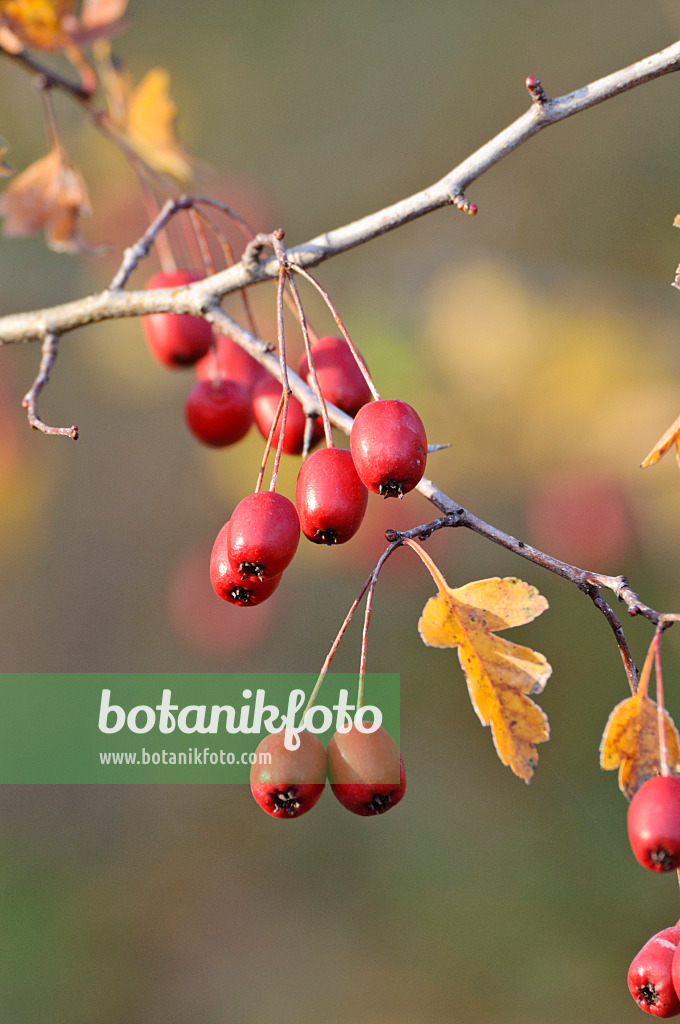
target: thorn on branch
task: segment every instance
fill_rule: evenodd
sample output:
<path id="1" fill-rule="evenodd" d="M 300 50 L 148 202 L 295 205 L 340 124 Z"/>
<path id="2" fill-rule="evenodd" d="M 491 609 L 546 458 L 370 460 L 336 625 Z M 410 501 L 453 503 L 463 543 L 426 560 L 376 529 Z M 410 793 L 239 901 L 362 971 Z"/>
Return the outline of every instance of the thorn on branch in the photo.
<path id="1" fill-rule="evenodd" d="M 533 76 L 528 76 L 525 81 L 525 84 L 532 98 L 532 100 L 536 105 L 541 106 L 548 102 L 548 98 L 539 80 Z"/>
<path id="2" fill-rule="evenodd" d="M 37 411 L 37 403 L 38 397 L 44 386 L 48 383 L 58 352 L 58 335 L 48 332 L 45 337 L 41 350 L 42 354 L 41 361 L 38 373 L 30 389 L 22 400 L 22 405 L 27 411 L 27 415 L 30 426 L 41 431 L 46 434 L 68 436 L 74 440 L 78 440 L 79 432 L 77 426 L 60 428 L 48 426 L 40 418 Z"/>
<path id="3" fill-rule="evenodd" d="M 458 209 L 467 214 L 472 215 L 476 215 L 478 211 L 478 207 L 476 203 L 469 201 L 461 191 L 453 195 L 452 202 Z"/>

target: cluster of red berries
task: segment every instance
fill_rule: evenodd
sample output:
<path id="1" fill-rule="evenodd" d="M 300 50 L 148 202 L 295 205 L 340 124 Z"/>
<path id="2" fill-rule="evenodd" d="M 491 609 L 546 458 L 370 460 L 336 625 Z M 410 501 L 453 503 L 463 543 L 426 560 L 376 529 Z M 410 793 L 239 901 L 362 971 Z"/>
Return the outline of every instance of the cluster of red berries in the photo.
<path id="1" fill-rule="evenodd" d="M 220 598 L 245 607 L 259 604 L 273 593 L 298 546 L 301 531 L 314 544 L 343 544 L 357 533 L 366 512 L 369 490 L 385 497 L 401 497 L 416 486 L 424 474 L 427 454 L 427 439 L 421 419 L 411 406 L 399 400 L 372 400 L 371 389 L 344 338 L 329 336 L 318 339 L 311 348 L 314 370 L 324 399 L 354 418 L 350 439 L 350 450 L 328 447 L 314 451 L 304 460 L 297 479 L 294 503 L 273 491 L 253 493 L 242 500 L 216 538 L 211 557 L 210 574 L 213 587 Z M 198 379 L 187 400 L 184 417 L 193 433 L 205 444 L 227 447 L 244 437 L 254 421 L 265 439 L 269 436 L 279 405 L 283 386 L 229 337 L 218 337 L 214 345 L 211 326 L 199 316 L 163 313 L 146 315 L 142 321 L 151 350 L 159 361 L 169 367 L 195 366 Z M 286 454 L 302 454 L 307 418 L 300 402 L 292 396 L 288 406 L 282 449 Z M 181 287 L 199 279 L 193 271 L 155 274 L 146 287 Z M 313 426 L 311 447 L 323 436 L 322 420 L 318 416 Z M 306 355 L 300 363 L 299 375 L 309 383 L 311 369 Z M 271 440 L 277 444 L 279 427 Z"/>
<path id="2" fill-rule="evenodd" d="M 627 820 L 629 840 L 636 859 L 649 870 L 663 872 L 680 869 L 680 776 L 658 775 L 647 780 L 635 793 L 629 806 Z M 680 1015 L 680 955 L 677 951 L 680 940 L 680 920 L 676 925 L 666 928 L 652 936 L 643 946 L 634 959 L 628 971 L 628 987 L 640 1008 L 652 1015 L 665 1018 Z"/>
<path id="3" fill-rule="evenodd" d="M 300 744 L 294 751 L 285 747 L 285 734 L 281 732 L 270 734 L 259 744 L 256 753 L 270 755 L 270 764 L 254 763 L 251 769 L 250 784 L 254 799 L 268 814 L 276 818 L 292 818 L 301 816 L 315 806 L 324 791 L 327 776 L 334 795 L 345 808 L 359 816 L 372 816 L 384 813 L 396 805 L 404 795 L 406 780 L 403 759 L 394 740 L 382 726 L 371 732 L 364 731 L 351 724 L 347 731 L 336 731 L 330 740 L 326 750 L 316 734 L 305 731 L 298 733 Z"/>

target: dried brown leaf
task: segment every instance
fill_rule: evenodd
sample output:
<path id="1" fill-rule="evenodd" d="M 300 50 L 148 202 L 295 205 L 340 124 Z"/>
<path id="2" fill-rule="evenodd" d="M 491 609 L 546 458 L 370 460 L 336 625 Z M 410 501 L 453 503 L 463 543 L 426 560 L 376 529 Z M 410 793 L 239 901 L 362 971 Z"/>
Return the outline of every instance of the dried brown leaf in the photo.
<path id="1" fill-rule="evenodd" d="M 48 244 L 53 250 L 68 252 L 81 251 L 84 247 L 79 235 L 79 216 L 91 212 L 85 184 L 79 172 L 71 165 L 61 147 L 55 147 L 48 154 L 32 164 L 16 177 L 0 198 L 0 214 L 4 219 L 4 233 L 10 236 L 26 236 L 44 229 Z"/>

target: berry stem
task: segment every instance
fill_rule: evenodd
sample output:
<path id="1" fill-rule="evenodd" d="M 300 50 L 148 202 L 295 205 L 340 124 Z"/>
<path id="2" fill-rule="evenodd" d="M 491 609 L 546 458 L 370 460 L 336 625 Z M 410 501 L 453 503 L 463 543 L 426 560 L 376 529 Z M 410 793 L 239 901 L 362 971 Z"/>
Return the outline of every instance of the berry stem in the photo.
<path id="1" fill-rule="evenodd" d="M 295 264 L 289 264 L 291 270 L 302 275 L 307 281 L 313 285 L 322 296 L 333 316 L 337 325 L 350 349 L 355 360 L 375 400 L 380 400 L 380 396 L 376 388 L 370 373 L 364 361 L 351 339 L 337 310 L 330 297 L 317 280 L 304 269 Z M 310 369 L 312 364 L 310 358 Z"/>
<path id="2" fill-rule="evenodd" d="M 282 392 L 282 402 L 279 410 L 280 420 L 280 432 L 275 455 L 270 486 L 270 490 L 275 491 L 279 467 L 282 455 L 288 408 L 291 392 L 288 378 L 285 348 L 284 309 L 284 294 L 287 271 L 287 262 L 282 241 L 285 232 L 278 228 L 271 237 L 273 247 L 279 262 L 279 269 L 277 291 L 277 329 L 278 351 L 281 376 Z"/>
<path id="3" fill-rule="evenodd" d="M 215 266 L 213 257 L 210 248 L 206 232 L 205 225 L 198 211 L 195 207 L 190 207 L 188 211 L 190 224 L 193 230 L 193 244 L 197 245 L 200 255 L 200 260 L 205 270 L 206 276 L 210 276 L 215 273 Z"/>
<path id="4" fill-rule="evenodd" d="M 359 678 L 356 709 L 363 707 L 367 651 L 367 647 L 368 631 L 371 615 L 373 597 L 375 590 L 379 569 L 377 566 L 370 578 L 368 588 L 363 627 L 362 634 Z"/>
<path id="5" fill-rule="evenodd" d="M 359 604 L 364 595 L 369 588 L 374 589 L 380 571 L 385 562 L 402 542 L 398 541 L 390 544 L 383 552 L 375 567 L 364 583 L 362 587 L 352 604 L 341 626 L 321 669 L 319 676 L 303 713 L 303 718 L 306 713 L 314 704 L 324 678 L 327 673 L 333 658 Z M 361 706 L 363 699 L 363 677 L 361 673 L 365 667 L 365 651 L 368 623 L 365 619 L 362 641 L 362 650 L 359 693 L 357 706 Z M 367 610 L 369 605 L 367 600 Z"/>
<path id="6" fill-rule="evenodd" d="M 662 670 L 660 652 L 660 641 L 662 630 L 662 626 L 657 626 L 652 643 L 654 649 L 656 684 L 657 715 L 659 746 L 659 754 L 660 774 L 664 776 L 669 776 L 667 738 L 666 733 L 666 716 L 665 709 Z"/>
<path id="7" fill-rule="evenodd" d="M 294 277 L 290 269 L 290 265 L 286 259 L 285 264 L 289 284 L 303 335 L 304 345 L 309 367 L 309 373 L 311 377 L 312 387 L 315 393 L 321 410 L 326 446 L 330 448 L 334 448 L 334 443 L 326 403 L 320 387 L 313 360 L 308 325 Z M 305 456 L 308 448 L 307 439 L 307 433 L 311 434 L 311 420 L 307 420 L 309 429 L 305 435 L 305 446 L 303 457 Z"/>
<path id="8" fill-rule="evenodd" d="M 262 486 L 266 466 L 273 442 L 273 437 L 282 414 L 284 403 L 284 393 L 282 392 L 269 432 L 255 488 L 255 493 L 259 492 Z M 281 434 L 284 434 L 282 429 Z"/>
<path id="9" fill-rule="evenodd" d="M 226 267 L 233 267 L 237 262 L 232 245 L 217 223 L 202 210 L 197 204 L 193 209 L 195 214 L 207 224 L 222 250 Z M 243 308 L 245 321 L 251 334 L 259 336 L 246 288 L 239 289 L 239 294 Z M 249 238 L 253 237 L 251 231 Z"/>

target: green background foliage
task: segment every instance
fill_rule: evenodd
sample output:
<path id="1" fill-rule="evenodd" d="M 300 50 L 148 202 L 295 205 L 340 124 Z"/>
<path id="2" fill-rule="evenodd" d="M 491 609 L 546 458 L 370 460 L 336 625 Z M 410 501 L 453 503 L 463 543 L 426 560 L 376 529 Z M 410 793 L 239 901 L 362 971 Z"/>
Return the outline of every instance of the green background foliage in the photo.
<path id="1" fill-rule="evenodd" d="M 380 577 L 369 641 L 369 670 L 402 673 L 401 743 L 410 782 L 402 805 L 378 820 L 354 819 L 327 794 L 310 816 L 285 824 L 266 819 L 243 787 L 8 787 L 0 791 L 3 966 L 0 982 L 6 1019 L 44 1024 L 248 1024 L 263 1021 L 338 1024 L 559 1024 L 641 1020 L 624 983 L 629 961 L 648 936 L 679 917 L 675 879 L 651 877 L 634 862 L 625 837 L 625 801 L 597 763 L 598 740 L 610 709 L 628 690 L 610 628 L 580 593 L 474 536 L 452 531 L 427 543 L 451 585 L 490 575 L 521 575 L 548 597 L 551 609 L 516 638 L 544 652 L 555 669 L 542 699 L 554 731 L 528 788 L 500 765 L 470 706 L 454 651 L 425 650 L 415 628 L 432 583 L 410 551 L 397 552 Z M 669 285 L 679 258 L 677 167 L 677 76 L 673 74 L 543 132 L 470 188 L 476 219 L 445 209 L 319 269 L 385 397 L 401 397 L 419 407 L 431 438 L 452 448 L 431 458 L 428 472 L 446 492 L 487 520 L 582 567 L 627 574 L 649 605 L 676 611 L 680 479 L 670 459 L 643 473 L 637 465 L 678 412 L 677 293 Z M 78 444 L 28 431 L 19 404 L 38 366 L 34 345 L 0 352 L 0 605 L 3 669 L 12 672 L 317 672 L 354 595 L 380 554 L 385 526 L 411 527 L 433 516 L 418 493 L 394 504 L 374 501 L 366 529 L 342 551 L 304 547 L 269 603 L 246 611 L 222 607 L 209 589 L 207 562 L 214 535 L 256 478 L 262 443 L 254 434 L 231 452 L 199 450 L 181 423 L 188 376 L 163 372 L 147 353 L 138 323 L 121 321 L 68 336 L 40 408 L 47 421 L 80 425 Z M 680 16 L 671 2 L 534 4 L 462 0 L 457 3 L 205 2 L 130 5 L 134 26 L 115 45 L 137 79 L 155 62 L 171 71 L 182 141 L 203 160 L 200 189 L 227 200 L 265 231 L 281 225 L 292 245 L 432 183 L 527 108 L 526 75 L 539 76 L 549 96 L 562 94 L 670 44 L 680 30 Z M 143 231 L 146 219 L 130 173 L 63 97 L 56 100 L 65 140 L 89 182 L 95 213 L 85 228 L 90 242 L 115 247 L 109 258 L 77 259 L 47 253 L 41 239 L 1 241 L 0 309 L 6 312 L 49 305 L 105 286 L 121 249 Z M 18 170 L 45 151 L 39 101 L 19 69 L 0 64 L 0 128 Z M 678 717 L 678 641 L 671 630 L 662 643 L 668 704 Z M 252 292 L 258 323 L 273 337 L 275 291 L 264 285 Z M 358 666 L 360 630 L 353 627 L 340 648 L 337 668 L 353 672 Z M 638 663 L 652 637 L 649 623 L 625 622 Z M 333 330 L 314 295 L 302 293 L 317 329 Z M 290 495 L 297 470 L 291 461 L 282 475 Z"/>

